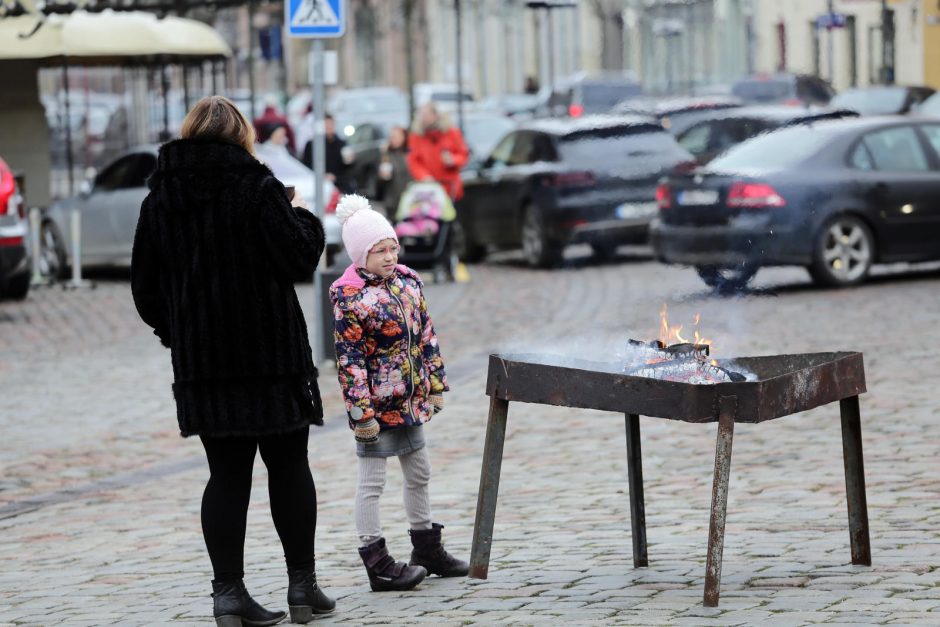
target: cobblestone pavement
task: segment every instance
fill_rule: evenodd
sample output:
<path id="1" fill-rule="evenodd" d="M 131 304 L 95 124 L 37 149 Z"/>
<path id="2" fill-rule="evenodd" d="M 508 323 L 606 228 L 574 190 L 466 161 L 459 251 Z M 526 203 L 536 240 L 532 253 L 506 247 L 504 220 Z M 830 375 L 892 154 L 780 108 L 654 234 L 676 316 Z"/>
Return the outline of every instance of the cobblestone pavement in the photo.
<path id="1" fill-rule="evenodd" d="M 692 272 L 629 257 L 602 266 L 577 258 L 557 271 L 530 271 L 510 256 L 473 268 L 469 284 L 428 286 L 427 293 L 453 386 L 445 411 L 428 426 L 434 472 L 431 500 L 451 551 L 468 557 L 488 405 L 484 390 L 486 356 L 493 351 L 539 351 L 607 357 L 629 337 L 654 337 L 663 301 L 676 322 L 690 322 L 696 311 L 719 356 L 853 349 L 865 351 L 869 392 L 861 402 L 873 560 L 873 567 L 851 567 L 837 405 L 761 425 L 738 425 L 734 447 L 720 608 L 701 607 L 716 427 L 642 419 L 650 567 L 632 567 L 623 418 L 616 414 L 519 404 L 511 406 L 489 580 L 428 580 L 412 593 L 371 593 L 357 555 L 351 512 L 355 475 L 354 443 L 343 418 L 334 369 L 324 368 L 321 381 L 329 421 L 311 436 L 311 458 L 319 496 L 318 571 L 325 588 L 338 598 L 338 611 L 317 624 L 595 624 L 662 625 L 940 624 L 940 428 L 936 418 L 937 342 L 940 325 L 940 270 L 896 272 L 852 291 L 819 291 L 797 270 L 763 271 L 753 292 L 730 299 L 707 292 Z M 126 280 L 106 276 L 93 291 L 38 290 L 24 303 L 0 303 L 0 625 L 203 625 L 211 620 L 209 563 L 201 539 L 198 510 L 207 470 L 199 443 L 176 433 L 168 354 L 136 319 Z M 263 467 L 258 461 L 246 550 L 247 584 L 262 604 L 283 608 L 285 582 L 281 553 L 269 515 Z M 401 477 L 393 470 L 383 503 L 384 526 L 393 554 L 405 559 L 410 548 L 400 501 Z M 304 305 L 311 310 L 311 287 L 299 286 Z"/>

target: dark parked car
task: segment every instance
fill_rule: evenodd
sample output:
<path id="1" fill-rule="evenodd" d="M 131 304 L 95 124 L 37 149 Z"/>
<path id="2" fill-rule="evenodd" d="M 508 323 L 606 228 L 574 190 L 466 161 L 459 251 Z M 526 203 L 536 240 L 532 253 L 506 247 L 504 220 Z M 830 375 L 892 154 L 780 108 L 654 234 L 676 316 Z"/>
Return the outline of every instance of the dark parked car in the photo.
<path id="1" fill-rule="evenodd" d="M 661 99 L 647 98 L 635 98 L 620 103 L 612 109 L 612 114 L 622 114 L 645 115 L 658 119 L 662 125 L 674 135 L 678 135 L 693 124 L 707 117 L 714 112 L 740 107 L 743 103 L 741 99 L 731 96 L 708 96 L 706 97 L 678 97 Z"/>
<path id="2" fill-rule="evenodd" d="M 818 284 L 844 286 L 862 282 L 875 262 L 914 262 L 940 258 L 940 122 L 892 116 L 814 123 L 772 132 L 739 145 L 708 165 L 692 173 L 667 177 L 656 193 L 661 209 L 651 228 L 651 240 L 660 261 L 693 266 L 710 286 L 744 286 L 762 265 L 804 265 Z"/>
<path id="3" fill-rule="evenodd" d="M 0 298 L 24 299 L 28 294 L 31 276 L 31 269 L 28 238 L 28 225 L 25 206 L 20 190 L 21 184 L 4 160 L 0 157 Z"/>
<path id="4" fill-rule="evenodd" d="M 544 104 L 536 111 L 538 115 L 580 117 L 580 116 L 609 113 L 612 108 L 619 103 L 630 98 L 641 96 L 643 92 L 642 85 L 629 75 L 616 73 L 582 74 L 560 81 L 549 91 L 548 87 L 543 88 L 539 95 Z"/>
<path id="5" fill-rule="evenodd" d="M 916 87 L 906 86 L 873 86 L 861 88 L 850 89 L 835 96 L 830 102 L 830 106 L 840 108 L 853 110 L 862 115 L 876 115 L 905 114 L 916 108 L 936 91 L 932 88 L 920 86 Z"/>
<path id="6" fill-rule="evenodd" d="M 693 154 L 700 163 L 705 164 L 729 148 L 759 134 L 783 127 L 808 123 L 828 119 L 835 119 L 859 116 L 856 112 L 845 109 L 817 108 L 813 107 L 805 108 L 780 105 L 758 105 L 726 110 L 713 111 L 707 119 L 695 123 L 678 135 L 677 139 L 684 148 Z"/>
<path id="7" fill-rule="evenodd" d="M 776 103 L 792 105 L 823 105 L 828 104 L 836 92 L 826 81 L 814 75 L 781 73 L 772 75 L 760 74 L 746 77 L 739 80 L 732 85 L 731 94 L 747 102 L 754 103 Z"/>
<path id="8" fill-rule="evenodd" d="M 522 248 L 530 266 L 549 266 L 559 261 L 566 243 L 589 242 L 600 257 L 610 256 L 620 244 L 646 241 L 649 220 L 656 214 L 655 192 L 658 179 L 678 166 L 694 164 L 691 158 L 659 124 L 644 117 L 595 116 L 576 120 L 538 120 L 527 123 L 504 137 L 478 169 L 464 171 L 465 196 L 458 204 L 459 229 L 456 247 L 463 260 L 481 259 L 487 247 Z"/>

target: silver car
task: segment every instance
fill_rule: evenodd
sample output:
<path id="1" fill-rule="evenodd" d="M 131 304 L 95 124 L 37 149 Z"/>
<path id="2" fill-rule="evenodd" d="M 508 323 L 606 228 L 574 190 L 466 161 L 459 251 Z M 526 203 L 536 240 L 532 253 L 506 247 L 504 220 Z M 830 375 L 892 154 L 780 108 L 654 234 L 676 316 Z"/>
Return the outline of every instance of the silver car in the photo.
<path id="1" fill-rule="evenodd" d="M 46 213 L 41 230 L 42 260 L 41 269 L 47 276 L 65 278 L 73 256 L 70 221 L 73 208 L 77 208 L 81 217 L 81 267 L 130 266 L 133 242 L 141 204 L 148 193 L 146 181 L 156 167 L 159 145 L 148 145 L 136 148 L 121 155 L 108 165 L 91 181 L 83 183 L 80 194 L 55 203 Z M 313 187 L 313 173 L 297 162 L 310 176 L 299 176 L 296 167 L 289 167 L 276 158 L 269 161 L 261 157 L 280 181 L 296 187 L 312 207 L 313 200 L 309 194 Z M 329 258 L 341 246 L 340 229 L 335 215 L 327 214 L 324 220 Z M 324 182 L 331 187 L 325 196 L 328 200 L 332 192 L 332 183 Z"/>

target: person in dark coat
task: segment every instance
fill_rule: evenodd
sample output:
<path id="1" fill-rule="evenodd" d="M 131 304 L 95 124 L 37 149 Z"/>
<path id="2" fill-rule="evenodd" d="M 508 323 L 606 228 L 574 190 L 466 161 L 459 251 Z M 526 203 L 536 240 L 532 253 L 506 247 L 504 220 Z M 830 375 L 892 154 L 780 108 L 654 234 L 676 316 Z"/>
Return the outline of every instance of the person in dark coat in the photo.
<path id="1" fill-rule="evenodd" d="M 336 134 L 335 121 L 331 114 L 327 114 L 324 119 L 325 158 L 324 169 L 327 179 L 333 182 L 337 189 L 344 193 L 350 193 L 355 191 L 355 185 L 350 172 L 351 168 L 344 153 L 346 149 L 346 142 Z M 310 168 L 314 169 L 313 148 L 313 139 L 305 145 L 302 161 Z"/>
<path id="2" fill-rule="evenodd" d="M 156 170 L 148 182 L 150 190 L 141 207 L 132 256 L 132 293 L 140 316 L 171 353 L 179 428 L 183 436 L 200 436 L 211 472 L 202 500 L 202 527 L 213 570 L 214 614 L 219 625 L 271 625 L 284 618 L 285 612 L 269 612 L 253 600 L 244 587 L 244 545 L 254 457 L 258 450 L 268 470 L 272 517 L 285 553 L 289 578 L 288 601 L 293 622 L 307 622 L 314 614 L 331 612 L 336 604 L 323 593 L 316 582 L 314 544 L 317 508 L 315 487 L 309 466 L 307 448 L 309 425 L 322 425 L 322 405 L 306 327 L 293 282 L 311 277 L 325 245 L 323 227 L 298 194 L 291 204 L 284 187 L 254 155 L 254 129 L 231 101 L 217 95 L 201 99 L 183 121 L 181 137 L 160 148 Z"/>
<path id="3" fill-rule="evenodd" d="M 408 139 L 406 129 L 400 126 L 393 126 L 389 132 L 389 138 L 383 153 L 379 169 L 380 193 L 385 209 L 386 216 L 394 221 L 402 194 L 412 179 L 409 170 L 407 160 Z"/>

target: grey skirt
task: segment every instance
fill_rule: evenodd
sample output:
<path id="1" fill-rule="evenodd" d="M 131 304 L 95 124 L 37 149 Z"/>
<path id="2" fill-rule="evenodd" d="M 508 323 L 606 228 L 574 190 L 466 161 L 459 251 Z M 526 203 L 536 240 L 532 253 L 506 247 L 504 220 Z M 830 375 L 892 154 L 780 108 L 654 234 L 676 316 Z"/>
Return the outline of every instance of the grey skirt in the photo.
<path id="1" fill-rule="evenodd" d="M 381 431 L 377 441 L 372 443 L 357 442 L 357 457 L 388 457 L 404 455 L 420 450 L 426 445 L 422 425 L 400 427 Z"/>

